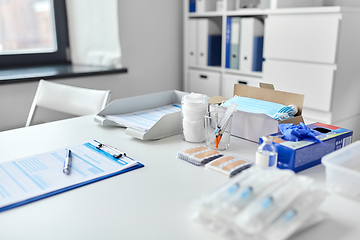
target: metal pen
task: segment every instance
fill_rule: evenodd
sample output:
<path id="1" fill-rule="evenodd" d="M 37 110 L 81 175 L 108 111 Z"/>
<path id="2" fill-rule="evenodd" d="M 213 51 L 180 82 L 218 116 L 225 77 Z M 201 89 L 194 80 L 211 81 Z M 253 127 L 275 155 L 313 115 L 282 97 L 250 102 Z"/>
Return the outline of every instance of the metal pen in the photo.
<path id="1" fill-rule="evenodd" d="M 70 149 L 67 149 L 66 156 L 64 164 L 63 172 L 66 174 L 69 174 L 70 173 L 70 169 L 72 158 L 72 154 Z"/>

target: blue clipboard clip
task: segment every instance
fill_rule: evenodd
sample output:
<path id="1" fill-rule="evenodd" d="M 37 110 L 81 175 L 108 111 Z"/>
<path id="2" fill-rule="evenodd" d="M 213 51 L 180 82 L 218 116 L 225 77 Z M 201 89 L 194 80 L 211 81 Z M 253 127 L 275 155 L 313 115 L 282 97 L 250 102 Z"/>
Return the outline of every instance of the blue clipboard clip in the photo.
<path id="1" fill-rule="evenodd" d="M 95 140 L 93 141 L 95 141 L 99 144 L 95 147 L 99 150 L 102 150 L 109 153 L 110 154 L 115 158 L 117 159 L 123 156 L 126 156 L 126 153 L 119 150 L 118 149 L 104 143 L 101 143 Z"/>

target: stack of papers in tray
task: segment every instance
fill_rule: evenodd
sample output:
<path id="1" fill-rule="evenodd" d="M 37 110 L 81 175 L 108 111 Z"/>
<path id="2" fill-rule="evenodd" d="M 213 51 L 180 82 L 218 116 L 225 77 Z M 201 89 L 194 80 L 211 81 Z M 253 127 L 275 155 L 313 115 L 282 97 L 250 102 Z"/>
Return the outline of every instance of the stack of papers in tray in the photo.
<path id="1" fill-rule="evenodd" d="M 181 106 L 178 104 L 171 104 L 155 108 L 123 114 L 117 115 L 105 115 L 105 119 L 106 118 L 126 127 L 137 129 L 143 131 L 147 131 L 161 118 L 165 115 L 170 113 L 179 112 L 181 111 Z"/>

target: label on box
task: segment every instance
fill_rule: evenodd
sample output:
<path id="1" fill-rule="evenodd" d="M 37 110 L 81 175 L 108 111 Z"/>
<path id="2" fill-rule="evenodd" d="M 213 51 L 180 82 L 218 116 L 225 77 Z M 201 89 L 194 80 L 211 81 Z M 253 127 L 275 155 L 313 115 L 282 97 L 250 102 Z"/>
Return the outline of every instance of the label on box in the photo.
<path id="1" fill-rule="evenodd" d="M 256 165 L 260 166 L 261 167 L 271 167 L 275 165 L 273 164 L 276 164 L 277 155 L 270 155 L 262 154 L 258 152 L 256 152 Z"/>

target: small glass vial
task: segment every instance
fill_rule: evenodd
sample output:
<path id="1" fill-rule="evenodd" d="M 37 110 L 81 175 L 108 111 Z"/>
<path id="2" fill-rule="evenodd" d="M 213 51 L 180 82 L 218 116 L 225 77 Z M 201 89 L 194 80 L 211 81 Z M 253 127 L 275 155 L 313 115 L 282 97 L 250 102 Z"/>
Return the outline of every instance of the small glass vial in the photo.
<path id="1" fill-rule="evenodd" d="M 272 142 L 273 137 L 269 136 L 266 136 L 262 137 L 263 142 L 258 148 L 256 154 L 256 165 L 257 165 L 264 168 L 276 168 L 277 166 L 277 161 L 278 153 L 276 148 Z"/>

